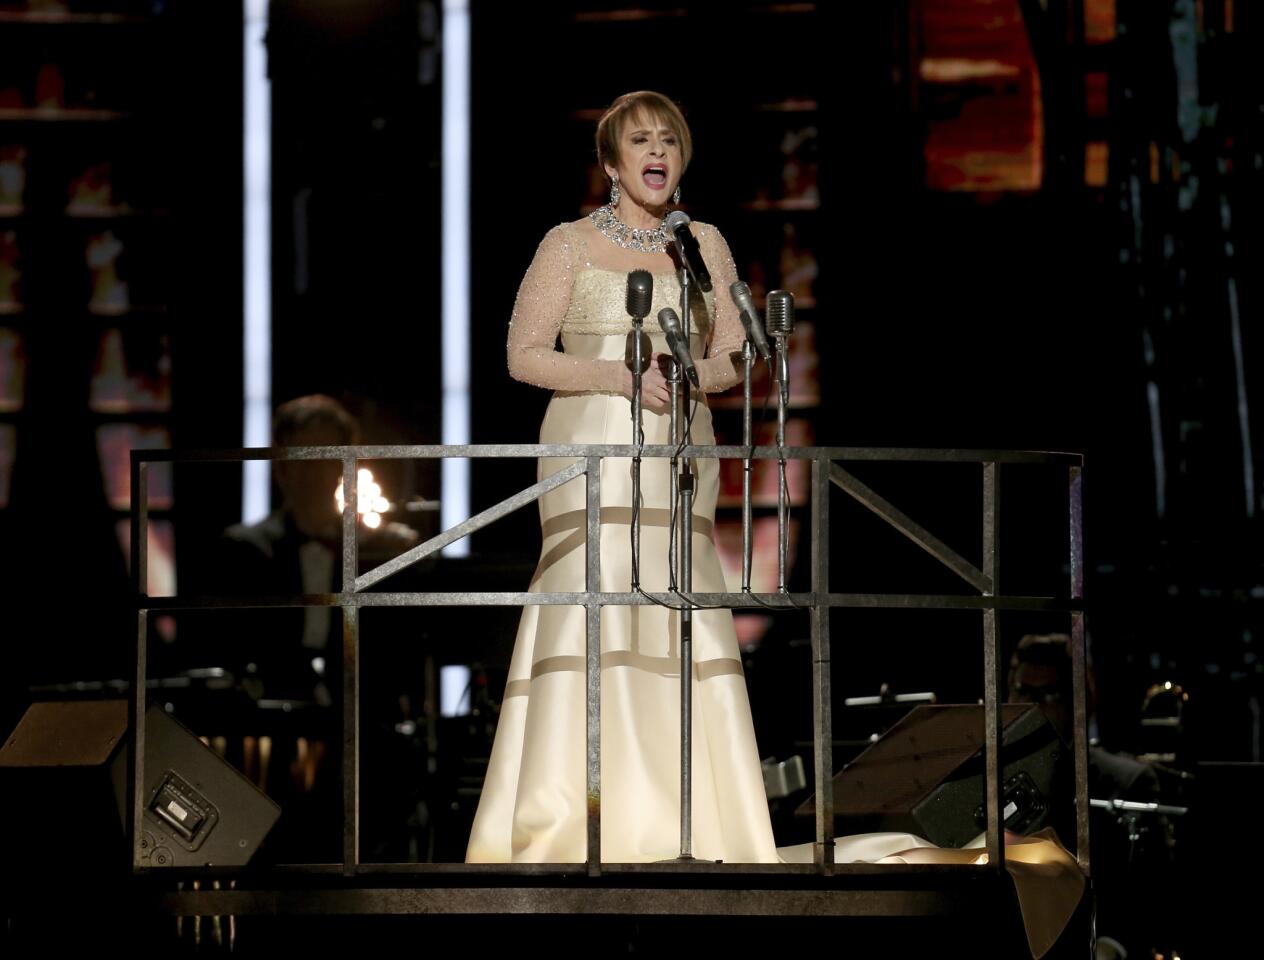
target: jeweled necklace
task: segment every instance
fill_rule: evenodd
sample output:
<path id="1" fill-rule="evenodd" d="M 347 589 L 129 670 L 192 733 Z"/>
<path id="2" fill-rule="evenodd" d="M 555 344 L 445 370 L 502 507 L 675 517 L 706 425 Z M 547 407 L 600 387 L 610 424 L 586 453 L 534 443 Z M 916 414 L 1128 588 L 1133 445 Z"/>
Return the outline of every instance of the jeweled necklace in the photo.
<path id="1" fill-rule="evenodd" d="M 654 228 L 643 229 L 631 228 L 618 217 L 610 205 L 605 205 L 591 212 L 590 219 L 599 232 L 621 248 L 643 252 L 664 253 L 667 249 L 669 238 L 662 221 Z"/>

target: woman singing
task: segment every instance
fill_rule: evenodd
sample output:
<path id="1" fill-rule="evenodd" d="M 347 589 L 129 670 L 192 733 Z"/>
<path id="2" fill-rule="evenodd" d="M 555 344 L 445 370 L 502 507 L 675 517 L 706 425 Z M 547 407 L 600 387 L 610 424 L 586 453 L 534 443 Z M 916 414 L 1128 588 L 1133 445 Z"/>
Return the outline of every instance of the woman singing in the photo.
<path id="1" fill-rule="evenodd" d="M 611 181 L 610 202 L 585 219 L 556 226 L 545 235 L 519 288 L 508 337 L 508 365 L 512 377 L 554 391 L 540 431 L 540 443 L 631 444 L 633 379 L 622 358 L 631 321 L 626 311 L 627 273 L 641 268 L 654 275 L 653 308 L 645 326 L 658 361 L 668 348 L 655 317 L 664 306 L 679 310 L 680 282 L 663 221 L 692 155 L 691 134 L 677 106 L 661 94 L 643 91 L 622 96 L 605 112 L 596 130 L 597 155 Z M 586 859 L 585 612 L 581 606 L 530 606 L 523 611 L 485 785 L 466 854 L 468 862 L 581 862 Z M 680 704 L 679 614 L 659 606 L 604 606 L 601 617 L 601 859 L 609 863 L 669 860 L 680 852 Z M 729 610 L 703 610 L 694 613 L 692 853 L 701 859 L 735 862 L 777 862 L 739 650 Z M 540 498 L 543 549 L 530 591 L 583 591 L 585 560 L 585 487 L 578 478 Z M 703 392 L 723 391 L 739 380 L 743 329 L 728 295 L 702 294 L 691 288 L 691 348 Z M 601 470 L 601 591 L 630 590 L 631 460 L 606 459 Z M 642 476 L 641 586 L 652 593 L 669 589 L 669 461 L 646 458 Z M 713 538 L 719 463 L 695 459 L 692 589 L 700 593 L 726 590 Z M 657 361 L 643 375 L 642 393 L 646 444 L 671 444 L 668 385 Z M 691 227 L 719 292 L 737 279 L 729 248 L 717 229 L 697 222 Z M 702 401 L 692 422 L 693 443 L 714 444 L 711 414 Z M 546 458 L 537 465 L 540 479 L 572 461 Z"/>

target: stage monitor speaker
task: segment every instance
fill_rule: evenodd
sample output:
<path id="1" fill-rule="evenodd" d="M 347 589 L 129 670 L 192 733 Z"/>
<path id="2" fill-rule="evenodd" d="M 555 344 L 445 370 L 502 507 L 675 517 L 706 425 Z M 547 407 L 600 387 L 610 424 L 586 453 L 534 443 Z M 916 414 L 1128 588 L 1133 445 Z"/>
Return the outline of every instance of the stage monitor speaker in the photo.
<path id="1" fill-rule="evenodd" d="M 984 706 L 947 704 L 917 706 L 834 777 L 833 788 L 837 832 L 896 831 L 915 833 L 942 847 L 961 847 L 986 829 L 984 800 L 985 770 L 983 754 Z M 1057 764 L 1066 747 L 1038 707 L 1028 704 L 1002 704 L 1002 749 L 1005 828 L 1018 833 L 1029 833 L 1049 823 Z M 814 813 L 811 799 L 798 812 Z"/>
<path id="2" fill-rule="evenodd" d="M 280 815 L 280 807 L 156 703 L 146 712 L 144 816 L 142 834 L 136 839 L 146 867 L 218 865 L 243 866 L 248 863 Z M 0 765 L 9 780 L 22 769 L 31 772 L 29 778 L 12 780 L 12 789 L 25 783 L 22 819 L 36 819 L 29 828 L 68 841 L 70 851 L 92 813 L 92 785 L 100 778 L 99 771 L 108 770 L 115 807 L 113 832 L 120 835 L 125 814 L 127 704 L 124 700 L 32 703 L 0 751 Z M 100 830 L 99 818 L 91 823 Z"/>
<path id="3" fill-rule="evenodd" d="M 27 709 L 12 732 L 0 746 L 0 861 L 6 866 L 4 884 L 14 885 L 5 892 L 16 896 L 22 888 L 56 880 L 71 870 L 74 876 L 98 887 L 124 875 L 129 856 L 112 792 L 109 763 L 121 753 L 127 726 L 126 702 L 96 701 L 33 704 Z"/>

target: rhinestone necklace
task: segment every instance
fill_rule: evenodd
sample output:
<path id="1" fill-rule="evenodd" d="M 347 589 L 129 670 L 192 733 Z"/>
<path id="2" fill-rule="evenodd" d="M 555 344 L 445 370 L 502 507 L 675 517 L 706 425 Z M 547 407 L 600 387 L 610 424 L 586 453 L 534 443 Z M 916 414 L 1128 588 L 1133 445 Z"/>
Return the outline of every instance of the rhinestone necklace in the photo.
<path id="1" fill-rule="evenodd" d="M 622 248 L 643 252 L 661 253 L 666 252 L 669 240 L 667 232 L 662 222 L 654 228 L 644 229 L 633 229 L 617 217 L 610 205 L 604 205 L 591 213 L 590 218 L 598 232 Z"/>

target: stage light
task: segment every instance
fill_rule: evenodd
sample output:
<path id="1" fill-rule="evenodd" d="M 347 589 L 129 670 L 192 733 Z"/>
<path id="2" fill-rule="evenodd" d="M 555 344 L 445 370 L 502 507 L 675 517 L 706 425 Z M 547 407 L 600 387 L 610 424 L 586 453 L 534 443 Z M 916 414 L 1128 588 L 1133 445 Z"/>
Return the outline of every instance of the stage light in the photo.
<path id="1" fill-rule="evenodd" d="M 370 469 L 362 467 L 357 470 L 357 513 L 361 522 L 370 529 L 378 529 L 382 523 L 382 514 L 391 510 L 393 505 L 384 495 L 381 486 L 375 479 Z M 333 494 L 337 511 L 340 515 L 345 508 L 345 496 L 342 482 L 340 480 Z"/>
<path id="2" fill-rule="evenodd" d="M 452 664 L 440 666 L 440 716 L 449 718 L 469 715 L 471 711 L 471 688 L 472 670 L 468 665 Z"/>
<path id="3" fill-rule="evenodd" d="M 469 266 L 470 36 L 469 0 L 445 0 L 443 5 L 442 92 L 442 253 L 441 336 L 442 376 L 441 439 L 443 444 L 468 444 L 470 440 L 470 287 Z M 441 461 L 440 525 L 446 530 L 469 517 L 470 465 L 468 459 L 448 457 Z M 442 549 L 445 556 L 468 556 L 469 538 L 463 538 Z"/>
<path id="4" fill-rule="evenodd" d="M 265 41 L 268 16 L 268 0 L 244 0 L 244 96 L 243 163 L 244 170 L 243 303 L 244 320 L 243 355 L 244 408 L 243 447 L 268 447 L 271 421 L 271 267 L 270 98 Z M 269 514 L 271 462 L 254 460 L 243 462 L 242 521 L 248 524 L 259 521 Z"/>

